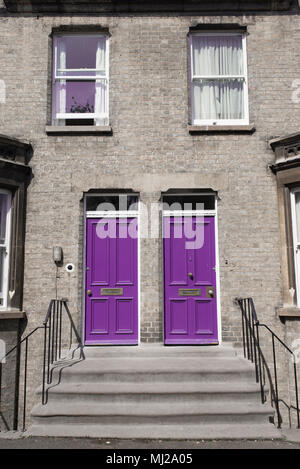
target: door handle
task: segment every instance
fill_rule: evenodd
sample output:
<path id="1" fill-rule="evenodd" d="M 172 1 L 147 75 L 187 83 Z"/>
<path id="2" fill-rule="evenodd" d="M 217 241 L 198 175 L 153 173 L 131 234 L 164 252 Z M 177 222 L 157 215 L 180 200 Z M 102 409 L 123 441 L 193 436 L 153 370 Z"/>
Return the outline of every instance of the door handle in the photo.
<path id="1" fill-rule="evenodd" d="M 92 296 L 92 291 L 91 290 L 87 290 L 87 294 L 89 297 Z"/>
<path id="2" fill-rule="evenodd" d="M 193 273 L 189 272 L 188 274 L 189 278 L 191 278 L 192 280 L 193 276 Z"/>

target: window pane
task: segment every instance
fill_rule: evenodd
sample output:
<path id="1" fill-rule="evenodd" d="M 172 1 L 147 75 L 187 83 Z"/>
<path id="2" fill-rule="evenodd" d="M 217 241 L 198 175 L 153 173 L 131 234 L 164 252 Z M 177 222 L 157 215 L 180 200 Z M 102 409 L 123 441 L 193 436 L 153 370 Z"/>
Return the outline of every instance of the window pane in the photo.
<path id="1" fill-rule="evenodd" d="M 106 104 L 106 95 L 107 87 L 106 80 L 97 79 L 96 81 L 77 81 L 79 80 L 72 81 L 64 80 L 56 82 L 56 113 L 80 113 L 78 114 L 88 113 L 105 114 L 107 113 Z"/>
<path id="2" fill-rule="evenodd" d="M 95 99 L 95 81 L 66 81 L 66 113 L 94 113 Z"/>
<path id="3" fill-rule="evenodd" d="M 199 76 L 206 75 L 210 76 L 221 75 L 244 75 L 242 37 L 238 35 L 234 36 L 227 35 L 229 36 L 194 36 L 192 40 L 193 48 L 193 65 L 194 75 Z"/>
<path id="4" fill-rule="evenodd" d="M 209 119 L 244 119 L 244 99 L 243 95 L 244 91 L 244 83 L 240 80 L 212 80 L 208 81 L 204 80 L 194 81 L 193 90 L 194 114 L 194 120 Z"/>
<path id="5" fill-rule="evenodd" d="M 94 37 L 82 35 L 76 36 L 65 36 L 57 38 L 57 68 L 66 69 L 80 69 L 78 68 L 98 69 L 105 70 L 106 39 L 104 36 L 94 36 Z"/>
<path id="6" fill-rule="evenodd" d="M 163 197 L 163 209 L 167 211 L 172 210 L 170 211 L 183 210 L 215 210 L 215 195 L 210 195 L 192 194 L 190 195 L 172 195 Z"/>
<path id="7" fill-rule="evenodd" d="M 107 194 L 103 195 L 87 196 L 86 201 L 86 211 L 110 211 L 119 210 L 124 211 L 129 210 L 131 211 L 138 210 L 138 195 L 132 195 L 128 194 L 112 195 Z"/>
<path id="8" fill-rule="evenodd" d="M 6 231 L 6 226 L 7 210 L 7 206 L 8 196 L 5 194 L 1 194 L 0 192 L 0 244 L 4 244 L 5 243 Z"/>

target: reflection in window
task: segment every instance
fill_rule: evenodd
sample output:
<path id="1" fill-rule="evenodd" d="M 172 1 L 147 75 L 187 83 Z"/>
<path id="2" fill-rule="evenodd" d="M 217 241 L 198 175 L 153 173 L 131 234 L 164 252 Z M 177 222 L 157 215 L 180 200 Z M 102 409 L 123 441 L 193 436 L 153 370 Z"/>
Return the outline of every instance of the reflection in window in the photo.
<path id="1" fill-rule="evenodd" d="M 112 195 L 108 194 L 102 194 L 104 195 L 86 196 L 86 210 L 89 211 L 138 211 L 138 196 L 129 194 Z"/>

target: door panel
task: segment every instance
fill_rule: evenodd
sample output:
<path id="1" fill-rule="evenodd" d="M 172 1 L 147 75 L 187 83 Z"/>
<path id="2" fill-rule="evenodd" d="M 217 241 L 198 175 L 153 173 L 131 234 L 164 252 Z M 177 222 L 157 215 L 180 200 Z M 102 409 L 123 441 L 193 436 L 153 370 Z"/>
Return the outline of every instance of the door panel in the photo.
<path id="1" fill-rule="evenodd" d="M 91 335 L 104 334 L 108 334 L 109 330 L 109 307 L 107 299 L 91 299 L 91 315 L 90 322 L 91 320 L 90 333 Z"/>
<path id="2" fill-rule="evenodd" d="M 138 340 L 138 283 L 137 238 L 130 237 L 129 232 L 131 223 L 136 223 L 136 219 L 132 218 L 123 219 L 118 218 L 109 220 L 115 222 L 114 237 L 99 237 L 99 228 L 108 223 L 108 219 L 87 219 L 86 249 L 86 308 L 85 331 L 85 344 L 136 344 Z"/>
<path id="3" fill-rule="evenodd" d="M 129 239 L 124 239 L 116 238 L 116 270 L 116 285 L 134 285 L 134 254 L 132 251 L 135 249 L 134 240 Z M 122 221 L 124 225 L 124 221 Z"/>
<path id="4" fill-rule="evenodd" d="M 188 334 L 188 307 L 187 300 L 171 299 L 170 302 L 170 334 Z"/>
<path id="5" fill-rule="evenodd" d="M 102 239 L 100 243 L 97 234 L 97 226 L 96 222 L 91 224 L 90 240 L 91 246 L 88 248 L 91 249 L 90 258 L 90 263 L 89 268 L 91 273 L 91 277 L 90 279 L 91 285 L 108 285 L 109 279 L 109 262 L 110 244 L 112 240 L 108 238 Z M 94 262 L 93 259 L 101 259 L 101 262 Z"/>
<path id="6" fill-rule="evenodd" d="M 214 330 L 214 310 L 213 312 L 214 305 L 212 301 L 208 300 L 195 300 L 194 310 L 195 312 L 195 335 L 202 335 L 213 334 Z"/>
<path id="7" fill-rule="evenodd" d="M 180 217 L 164 217 L 164 284 L 165 306 L 165 344 L 199 344 L 218 343 L 217 316 L 215 257 L 215 222 L 214 217 L 192 217 L 189 221 L 194 233 L 197 227 L 203 230 L 200 237 L 201 241 L 191 247 L 191 234 L 182 229 L 182 235 L 179 239 L 180 229 L 179 225 L 185 223 Z"/>
<path id="8" fill-rule="evenodd" d="M 134 315 L 133 313 L 134 303 L 132 298 L 127 298 L 125 299 L 116 299 L 116 334 L 133 334 L 133 319 Z"/>
<path id="9" fill-rule="evenodd" d="M 187 285 L 185 273 L 186 271 L 186 264 L 187 260 L 185 254 L 185 240 L 182 236 L 181 238 L 175 236 L 179 235 L 178 231 L 178 227 L 182 228 L 181 227 L 181 222 L 176 222 L 176 220 L 170 224 L 170 231 L 169 250 L 169 254 L 168 256 L 170 260 L 169 264 L 170 280 L 170 285 Z"/>

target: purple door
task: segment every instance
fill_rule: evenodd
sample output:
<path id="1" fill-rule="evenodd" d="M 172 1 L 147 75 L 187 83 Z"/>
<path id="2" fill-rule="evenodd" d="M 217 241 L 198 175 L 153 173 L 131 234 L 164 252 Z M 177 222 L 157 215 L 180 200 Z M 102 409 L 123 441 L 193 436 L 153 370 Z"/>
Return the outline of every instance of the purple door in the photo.
<path id="1" fill-rule="evenodd" d="M 196 243 L 190 236 L 185 234 L 184 223 L 181 217 L 164 217 L 164 284 L 165 306 L 165 344 L 218 344 L 216 287 L 215 230 L 215 222 L 214 217 L 206 217 L 186 217 L 194 233 L 198 233 Z"/>
<path id="2" fill-rule="evenodd" d="M 104 237 L 103 233 L 108 229 L 108 219 L 87 219 L 86 246 L 86 306 L 85 329 L 85 344 L 138 344 L 138 295 L 137 252 L 137 239 L 135 235 L 137 226 L 137 218 L 115 218 L 109 220 L 111 232 L 110 236 Z"/>

